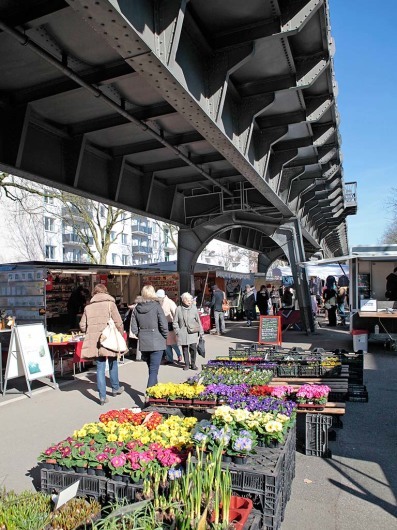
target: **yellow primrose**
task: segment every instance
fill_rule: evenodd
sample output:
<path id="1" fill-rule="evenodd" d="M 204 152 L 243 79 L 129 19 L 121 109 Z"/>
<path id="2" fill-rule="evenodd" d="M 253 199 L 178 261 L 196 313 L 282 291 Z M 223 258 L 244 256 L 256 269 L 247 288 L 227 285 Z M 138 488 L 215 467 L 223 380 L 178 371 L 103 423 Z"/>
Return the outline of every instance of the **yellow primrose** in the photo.
<path id="1" fill-rule="evenodd" d="M 117 436 L 114 434 L 109 434 L 107 438 L 107 441 L 111 442 L 116 441 L 117 441 Z"/>

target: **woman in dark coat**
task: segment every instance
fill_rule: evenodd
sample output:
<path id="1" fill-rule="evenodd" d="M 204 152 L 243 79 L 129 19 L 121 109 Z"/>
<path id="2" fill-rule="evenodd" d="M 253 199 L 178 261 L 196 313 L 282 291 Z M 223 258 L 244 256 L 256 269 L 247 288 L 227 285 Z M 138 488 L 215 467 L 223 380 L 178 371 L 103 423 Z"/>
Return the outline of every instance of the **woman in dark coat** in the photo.
<path id="1" fill-rule="evenodd" d="M 256 304 L 258 307 L 261 315 L 268 315 L 269 311 L 269 305 L 268 307 L 269 297 L 269 293 L 265 285 L 261 285 L 260 289 L 257 293 L 256 302 Z"/>
<path id="2" fill-rule="evenodd" d="M 164 352 L 166 349 L 166 341 L 168 333 L 168 325 L 167 320 L 158 300 L 153 285 L 147 285 L 142 288 L 141 296 L 136 299 L 136 306 L 131 315 L 131 321 L 130 332 L 138 337 L 139 341 L 139 348 L 142 353 L 142 359 L 147 363 L 149 371 L 149 375 L 147 387 L 155 386 L 158 382 L 158 372 Z"/>
<path id="3" fill-rule="evenodd" d="M 328 276 L 326 280 L 326 287 L 323 292 L 324 307 L 327 311 L 328 315 L 328 327 L 335 327 L 337 323 L 336 311 L 337 309 L 337 296 L 335 278 L 332 276 Z"/>

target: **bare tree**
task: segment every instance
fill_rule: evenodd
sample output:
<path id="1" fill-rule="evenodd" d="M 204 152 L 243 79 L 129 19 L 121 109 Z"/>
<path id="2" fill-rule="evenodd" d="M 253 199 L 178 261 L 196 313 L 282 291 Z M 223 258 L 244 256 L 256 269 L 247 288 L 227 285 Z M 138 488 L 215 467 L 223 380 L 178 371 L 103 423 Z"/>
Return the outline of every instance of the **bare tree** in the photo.
<path id="1" fill-rule="evenodd" d="M 159 228 L 160 232 L 162 232 L 162 237 L 160 237 L 159 244 L 156 257 L 157 261 L 160 261 L 162 253 L 166 248 L 172 248 L 176 253 L 178 246 L 178 235 L 179 227 L 169 223 L 165 223 L 154 220 L 154 224 Z"/>
<path id="2" fill-rule="evenodd" d="M 131 222 L 133 216 L 126 211 L 60 190 L 49 188 L 44 188 L 34 183 L 27 184 L 25 180 L 5 173 L 0 173 L 0 193 L 4 194 L 8 209 L 13 212 L 13 228 L 15 232 L 14 244 L 18 246 L 19 253 L 23 259 L 43 259 L 44 234 L 43 229 L 43 216 L 47 214 L 62 221 L 62 224 L 74 234 L 82 250 L 93 264 L 106 264 L 107 257 L 111 243 L 120 236 L 127 222 Z"/>
<path id="3" fill-rule="evenodd" d="M 391 213 L 391 220 L 385 230 L 382 237 L 381 242 L 391 244 L 397 244 L 397 188 L 392 188 L 392 193 L 387 203 L 387 206 Z"/>

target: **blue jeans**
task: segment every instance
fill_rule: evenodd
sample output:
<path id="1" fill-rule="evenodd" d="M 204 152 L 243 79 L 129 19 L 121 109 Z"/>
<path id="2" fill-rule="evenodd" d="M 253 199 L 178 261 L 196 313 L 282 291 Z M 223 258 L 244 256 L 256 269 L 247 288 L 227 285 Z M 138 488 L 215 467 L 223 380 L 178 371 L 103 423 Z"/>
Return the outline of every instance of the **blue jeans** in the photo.
<path id="1" fill-rule="evenodd" d="M 108 360 L 109 368 L 109 374 L 112 391 L 116 391 L 119 389 L 118 366 L 118 362 L 116 357 L 102 357 L 104 356 L 96 358 L 97 368 L 97 386 L 99 394 L 99 398 L 104 401 L 106 397 L 106 380 L 105 376 L 106 360 Z"/>
<path id="2" fill-rule="evenodd" d="M 166 357 L 167 361 L 172 362 L 173 362 L 173 351 L 175 351 L 179 360 L 181 357 L 181 352 L 179 347 L 177 344 L 173 344 L 171 345 L 167 345 L 166 348 L 165 353 L 166 351 Z"/>
<path id="3" fill-rule="evenodd" d="M 158 373 L 164 351 L 162 349 L 161 351 L 147 352 L 142 352 L 142 359 L 147 363 L 149 371 L 149 376 L 148 380 L 147 387 L 148 388 L 157 384 L 158 382 Z"/>

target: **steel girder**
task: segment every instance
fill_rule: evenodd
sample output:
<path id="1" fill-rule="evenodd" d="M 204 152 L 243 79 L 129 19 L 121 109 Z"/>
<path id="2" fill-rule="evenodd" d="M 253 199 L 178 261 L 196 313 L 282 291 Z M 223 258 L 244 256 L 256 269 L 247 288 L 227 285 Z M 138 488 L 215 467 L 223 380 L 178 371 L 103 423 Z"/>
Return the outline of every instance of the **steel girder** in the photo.
<path id="1" fill-rule="evenodd" d="M 242 207 L 281 225 L 293 217 L 299 220 L 305 250 L 309 253 L 324 245 L 330 254 L 347 252 L 346 212 L 341 202 L 324 203 L 324 183 L 343 185 L 332 57 L 334 49 L 329 27 L 327 0 L 255 0 L 241 1 L 159 0 L 30 0 L 29 6 L 0 0 L 0 36 L 2 77 L 0 81 L 0 167 L 11 172 L 131 210 L 188 227 L 194 219 L 186 209 L 186 198 L 194 196 L 202 219 L 224 215 L 227 201 L 234 202 L 244 187 Z M 261 237 L 250 237 L 246 227 L 225 232 L 223 238 L 245 242 L 262 252 Z M 219 202 L 209 200 L 218 193 Z"/>

